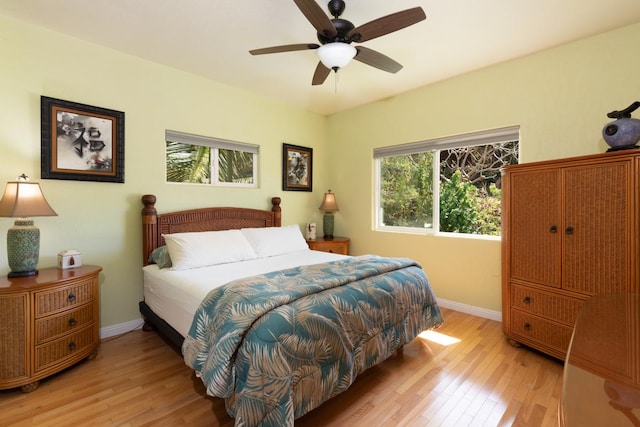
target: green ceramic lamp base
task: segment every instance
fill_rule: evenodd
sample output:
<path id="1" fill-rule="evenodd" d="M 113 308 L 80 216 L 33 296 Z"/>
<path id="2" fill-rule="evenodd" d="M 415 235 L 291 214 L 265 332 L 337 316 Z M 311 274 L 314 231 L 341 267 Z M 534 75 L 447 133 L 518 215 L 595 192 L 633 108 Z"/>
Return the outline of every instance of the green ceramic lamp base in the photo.
<path id="1" fill-rule="evenodd" d="M 11 270 L 7 277 L 24 277 L 38 275 L 37 267 L 39 256 L 40 231 L 34 224 L 33 220 L 28 218 L 20 218 L 15 221 L 14 227 L 10 228 L 7 233 L 7 249 L 8 263 Z"/>
<path id="2" fill-rule="evenodd" d="M 323 230 L 324 234 L 323 238 L 328 240 L 333 239 L 334 225 L 334 217 L 332 212 L 326 212 L 323 218 Z"/>

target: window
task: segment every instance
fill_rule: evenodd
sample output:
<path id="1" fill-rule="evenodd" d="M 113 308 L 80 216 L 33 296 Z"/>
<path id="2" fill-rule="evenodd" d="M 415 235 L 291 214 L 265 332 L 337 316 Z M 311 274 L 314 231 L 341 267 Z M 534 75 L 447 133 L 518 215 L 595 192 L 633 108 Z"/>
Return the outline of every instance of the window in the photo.
<path id="1" fill-rule="evenodd" d="M 224 140 L 166 130 L 166 176 L 167 182 L 211 184 L 220 186 L 257 187 L 257 166 L 258 146 L 256 145 Z"/>
<path id="2" fill-rule="evenodd" d="M 441 232 L 500 236 L 501 214 L 501 168 L 506 165 L 518 163 L 519 127 L 513 126 L 500 129 L 374 149 L 376 173 L 376 204 L 375 215 L 376 229 L 381 230 Z"/>

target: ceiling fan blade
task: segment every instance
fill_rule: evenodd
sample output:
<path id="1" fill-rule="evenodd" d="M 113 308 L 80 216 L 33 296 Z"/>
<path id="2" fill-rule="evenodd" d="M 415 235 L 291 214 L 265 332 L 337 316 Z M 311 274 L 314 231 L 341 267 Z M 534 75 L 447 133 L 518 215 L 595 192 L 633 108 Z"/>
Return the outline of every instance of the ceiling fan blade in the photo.
<path id="1" fill-rule="evenodd" d="M 377 19 L 364 24 L 351 30 L 347 35 L 352 41 L 360 43 L 391 33 L 409 26 L 426 19 L 426 15 L 421 6 L 391 14 Z"/>
<path id="2" fill-rule="evenodd" d="M 358 52 L 354 59 L 371 66 L 391 73 L 396 73 L 404 67 L 394 60 L 381 53 L 363 46 L 355 47 Z"/>
<path id="3" fill-rule="evenodd" d="M 318 66 L 317 66 L 312 79 L 312 85 L 322 85 L 329 75 L 331 71 L 332 70 L 328 68 L 321 63 L 323 62 L 318 62 Z"/>
<path id="4" fill-rule="evenodd" d="M 316 49 L 321 46 L 317 44 L 293 44 L 289 45 L 284 45 L 250 50 L 249 53 L 255 55 L 267 54 L 284 52 L 297 51 L 303 50 Z"/>
<path id="5" fill-rule="evenodd" d="M 294 0 L 294 2 L 303 14 L 318 32 L 328 37 L 334 37 L 338 34 L 334 25 L 315 0 Z"/>

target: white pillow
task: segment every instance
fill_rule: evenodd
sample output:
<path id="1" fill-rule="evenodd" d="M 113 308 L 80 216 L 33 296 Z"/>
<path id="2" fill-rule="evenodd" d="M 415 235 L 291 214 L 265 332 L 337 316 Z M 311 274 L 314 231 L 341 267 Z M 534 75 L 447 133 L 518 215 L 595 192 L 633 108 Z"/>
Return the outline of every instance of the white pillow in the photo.
<path id="1" fill-rule="evenodd" d="M 302 234 L 298 225 L 289 225 L 291 226 L 277 227 L 253 228 L 246 228 L 241 230 L 253 248 L 258 258 L 270 257 L 309 248 Z"/>
<path id="2" fill-rule="evenodd" d="M 182 270 L 252 259 L 256 259 L 256 254 L 251 246 L 240 230 L 225 230 L 219 231 L 178 233 L 163 235 L 168 248 L 173 270 Z"/>

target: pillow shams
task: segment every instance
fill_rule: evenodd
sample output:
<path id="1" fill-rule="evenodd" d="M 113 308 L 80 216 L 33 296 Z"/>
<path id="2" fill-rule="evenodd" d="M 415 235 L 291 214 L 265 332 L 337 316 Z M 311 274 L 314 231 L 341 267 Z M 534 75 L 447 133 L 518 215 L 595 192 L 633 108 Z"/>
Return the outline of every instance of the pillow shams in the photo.
<path id="1" fill-rule="evenodd" d="M 172 267 L 171 259 L 166 244 L 153 250 L 149 256 L 148 261 L 150 263 L 156 264 L 160 269 Z"/>
<path id="2" fill-rule="evenodd" d="M 253 248 L 257 257 L 261 258 L 274 256 L 300 250 L 308 249 L 308 246 L 302 234 L 298 225 L 292 225 L 281 227 L 249 228 L 240 229 Z"/>
<path id="3" fill-rule="evenodd" d="M 256 254 L 252 247 L 240 230 L 224 230 L 217 231 L 178 233 L 163 235 L 168 248 L 173 270 L 182 270 L 247 260 L 256 258 Z"/>

